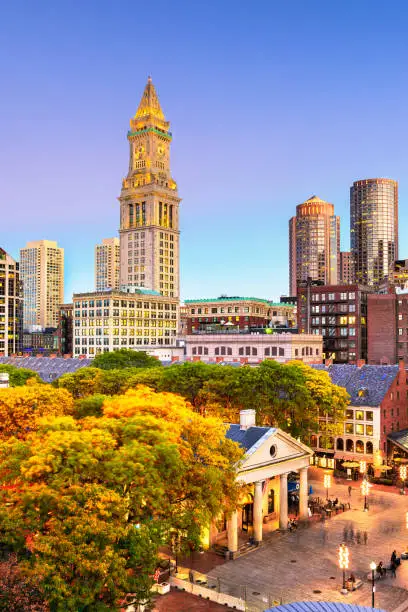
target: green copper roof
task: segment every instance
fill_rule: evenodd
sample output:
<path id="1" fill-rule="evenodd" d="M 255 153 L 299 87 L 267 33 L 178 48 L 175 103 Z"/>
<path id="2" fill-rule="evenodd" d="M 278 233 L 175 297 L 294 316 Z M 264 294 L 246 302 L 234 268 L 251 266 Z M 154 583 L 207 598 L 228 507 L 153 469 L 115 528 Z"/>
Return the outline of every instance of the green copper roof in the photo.
<path id="1" fill-rule="evenodd" d="M 150 127 L 145 129 L 139 130 L 132 132 L 133 131 L 128 131 L 128 137 L 131 136 L 148 133 L 148 132 L 152 132 L 156 133 L 166 139 L 171 140 L 172 140 L 172 133 L 170 132 L 164 132 L 153 127 Z"/>
<path id="2" fill-rule="evenodd" d="M 232 297 L 222 296 L 217 298 L 191 299 L 184 300 L 185 304 L 225 302 L 249 301 L 258 302 L 265 304 L 272 307 L 285 307 L 294 308 L 294 306 L 292 305 L 281 303 L 275 303 L 263 298 L 250 297 L 230 296 Z"/>

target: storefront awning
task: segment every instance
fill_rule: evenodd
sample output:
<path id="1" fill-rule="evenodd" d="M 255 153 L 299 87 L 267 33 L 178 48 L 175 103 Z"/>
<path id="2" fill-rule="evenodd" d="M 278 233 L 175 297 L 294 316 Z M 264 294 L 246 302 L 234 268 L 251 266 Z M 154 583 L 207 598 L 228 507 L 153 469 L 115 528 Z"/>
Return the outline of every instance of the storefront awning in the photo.
<path id="1" fill-rule="evenodd" d="M 355 461 L 357 462 L 364 461 L 372 463 L 374 460 L 374 456 L 370 455 L 354 453 L 336 452 L 334 457 L 336 460 Z"/>

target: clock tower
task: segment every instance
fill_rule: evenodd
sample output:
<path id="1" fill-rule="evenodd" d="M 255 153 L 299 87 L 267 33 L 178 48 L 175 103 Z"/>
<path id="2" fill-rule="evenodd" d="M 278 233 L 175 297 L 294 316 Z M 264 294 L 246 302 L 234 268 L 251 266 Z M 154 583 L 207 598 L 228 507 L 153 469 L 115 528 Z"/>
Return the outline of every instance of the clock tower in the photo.
<path id="1" fill-rule="evenodd" d="M 156 290 L 166 296 L 179 297 L 179 217 L 178 212 L 180 200 L 177 190 L 177 185 L 170 173 L 170 146 L 172 135 L 161 107 L 154 85 L 149 77 L 136 113 L 130 121 L 130 129 L 127 136 L 129 143 L 129 167 L 127 176 L 123 180 L 120 198 L 120 284 Z"/>

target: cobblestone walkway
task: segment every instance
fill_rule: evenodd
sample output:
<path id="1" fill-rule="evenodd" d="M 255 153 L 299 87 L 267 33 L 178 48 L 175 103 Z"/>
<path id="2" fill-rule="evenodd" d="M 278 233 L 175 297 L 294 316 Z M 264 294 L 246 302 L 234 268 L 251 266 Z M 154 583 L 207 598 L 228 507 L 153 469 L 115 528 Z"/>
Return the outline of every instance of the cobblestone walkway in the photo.
<path id="1" fill-rule="evenodd" d="M 213 569 L 210 575 L 221 579 L 222 590 L 236 594 L 246 593 L 251 611 L 264 610 L 267 602 L 280 601 L 284 603 L 306 600 L 346 601 L 371 606 L 371 584 L 367 578 L 370 561 L 389 563 L 392 551 L 396 548 L 398 555 L 408 548 L 408 530 L 406 524 L 406 513 L 408 509 L 408 497 L 378 491 L 369 496 L 369 512 L 363 512 L 364 501 L 358 490 L 354 489 L 351 498 L 351 510 L 334 516 L 323 523 L 317 523 L 293 533 L 271 533 L 257 551 Z M 391 611 L 408 598 L 408 561 L 403 561 L 395 579 L 388 577 L 376 584 L 376 607 Z M 363 580 L 363 586 L 358 590 L 345 596 L 340 593 L 342 576 L 338 566 L 338 547 L 344 539 L 345 527 L 349 532 L 352 526 L 354 533 L 354 542 L 347 541 L 350 553 L 350 571 Z M 330 491 L 331 496 L 348 502 L 347 485 L 334 485 Z M 356 543 L 357 531 L 368 533 L 367 545 Z M 326 495 L 320 482 L 312 482 L 314 493 L 321 496 Z"/>

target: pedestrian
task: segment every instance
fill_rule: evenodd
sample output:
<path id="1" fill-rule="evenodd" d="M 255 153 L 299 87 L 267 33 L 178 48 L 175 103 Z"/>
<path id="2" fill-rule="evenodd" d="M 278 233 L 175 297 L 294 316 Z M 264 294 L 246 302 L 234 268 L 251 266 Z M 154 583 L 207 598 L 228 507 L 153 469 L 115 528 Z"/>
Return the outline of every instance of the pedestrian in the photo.
<path id="1" fill-rule="evenodd" d="M 394 562 L 392 562 L 390 568 L 391 566 L 391 573 L 394 578 L 396 578 L 396 570 L 397 564 Z"/>
<path id="2" fill-rule="evenodd" d="M 364 545 L 367 545 L 368 539 L 368 535 L 367 531 L 364 531 L 363 535 Z"/>
<path id="3" fill-rule="evenodd" d="M 357 544 L 361 544 L 361 534 L 360 530 L 358 530 L 356 536 L 356 538 Z"/>
<path id="4" fill-rule="evenodd" d="M 351 494 L 352 488 L 350 484 L 348 487 L 348 494 L 350 498 L 351 496 Z"/>
<path id="5" fill-rule="evenodd" d="M 350 538 L 350 541 L 354 543 L 354 530 L 352 525 L 350 528 L 349 534 Z"/>
<path id="6" fill-rule="evenodd" d="M 346 542 L 348 541 L 348 530 L 346 525 L 343 530 L 343 541 Z"/>

